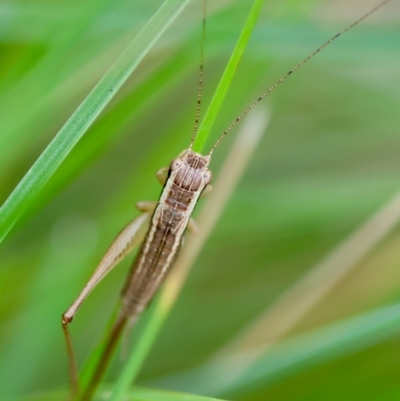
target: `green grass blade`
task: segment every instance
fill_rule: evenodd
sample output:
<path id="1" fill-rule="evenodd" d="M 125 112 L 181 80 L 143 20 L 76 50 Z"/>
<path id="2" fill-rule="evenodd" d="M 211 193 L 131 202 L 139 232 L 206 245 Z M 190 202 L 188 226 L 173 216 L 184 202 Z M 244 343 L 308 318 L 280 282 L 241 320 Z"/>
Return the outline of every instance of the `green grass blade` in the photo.
<path id="1" fill-rule="evenodd" d="M 129 400 L 132 401 L 222 401 L 224 400 L 197 395 L 178 392 L 141 387 L 134 387 L 129 393 Z M 51 401 L 67 399 L 68 397 L 67 393 L 63 392 L 54 392 L 50 393 L 46 393 L 34 396 L 30 396 L 19 398 L 6 399 L 3 401 Z"/>
<path id="2" fill-rule="evenodd" d="M 131 390 L 129 394 L 132 400 L 153 401 L 215 401 L 222 400 L 211 397 L 212 398 L 198 395 L 177 392 L 173 391 L 169 391 L 147 388 L 140 387 L 136 387 Z"/>
<path id="3" fill-rule="evenodd" d="M 269 383 L 284 379 L 289 376 L 314 366 L 329 362 L 343 356 L 352 354 L 384 341 L 399 334 L 400 328 L 400 304 L 397 303 L 324 327 L 283 342 L 275 346 L 268 351 L 245 371 L 240 370 L 240 360 L 246 360 L 247 354 L 233 356 L 217 363 L 213 362 L 175 376 L 158 381 L 153 385 L 176 387 L 183 391 L 191 391 L 222 396 L 227 398 L 240 396 L 259 387 L 265 387 Z"/>
<path id="4" fill-rule="evenodd" d="M 268 119 L 263 112 L 254 113 L 247 118 L 230 152 L 221 171 L 214 189 L 203 208 L 198 220 L 202 222 L 201 231 L 196 235 L 190 237 L 181 252 L 173 269 L 169 275 L 159 297 L 153 302 L 147 322 L 139 336 L 138 342 L 132 351 L 124 368 L 114 388 L 111 401 L 122 401 L 129 391 L 129 387 L 137 375 L 146 357 L 151 349 L 163 323 L 171 310 L 177 298 L 190 269 L 212 231 L 219 217 L 222 213 L 234 189 L 253 153 L 268 123 Z"/>
<path id="5" fill-rule="evenodd" d="M 39 192 L 90 126 L 99 114 L 103 110 L 152 46 L 190 0 L 166 0 L 156 13 L 121 55 L 90 93 L 58 133 L 20 182 L 1 208 L 0 215 L 0 242 L 4 239 L 17 221 L 32 198 Z"/>
<path id="6" fill-rule="evenodd" d="M 220 392 L 217 394 L 235 394 L 235 398 L 249 389 L 253 390 L 259 385 L 265 386 L 266 382 L 276 381 L 295 373 L 320 364 L 326 363 L 337 358 L 357 352 L 384 341 L 400 333 L 400 304 L 396 303 L 355 317 L 306 334 L 285 342 L 268 352 L 249 369 L 241 378 L 237 379 L 229 391 Z"/>
<path id="7" fill-rule="evenodd" d="M 140 369 L 152 347 L 163 324 L 169 312 L 168 308 L 164 308 L 160 302 L 159 303 L 159 296 L 154 302 L 154 306 L 149 317 L 148 323 L 144 328 L 138 341 L 135 345 L 135 350 L 131 354 L 114 388 L 110 401 L 120 401 L 124 399 L 129 390 L 130 385 L 134 377 L 136 377 Z"/>
<path id="8" fill-rule="evenodd" d="M 235 73 L 251 35 L 265 0 L 255 0 L 243 28 L 241 33 L 223 74 L 209 106 L 199 127 L 193 148 L 197 151 L 201 152 L 203 149 L 208 138 L 209 134 L 222 105 L 230 86 Z"/>

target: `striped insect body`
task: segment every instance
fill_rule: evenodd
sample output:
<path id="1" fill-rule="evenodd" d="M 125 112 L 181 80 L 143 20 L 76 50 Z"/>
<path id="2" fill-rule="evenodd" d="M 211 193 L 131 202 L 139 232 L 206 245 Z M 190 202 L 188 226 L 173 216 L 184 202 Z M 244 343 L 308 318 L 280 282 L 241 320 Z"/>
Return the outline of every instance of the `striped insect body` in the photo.
<path id="1" fill-rule="evenodd" d="M 136 260 L 133 264 L 122 294 L 123 306 L 123 313 L 134 318 L 144 309 L 160 286 L 166 274 L 171 267 L 180 249 L 184 233 L 190 221 L 193 210 L 201 194 L 211 180 L 211 173 L 208 169 L 211 156 L 203 156 L 188 149 L 170 163 L 168 176 L 158 203 L 153 214 L 151 225 Z"/>

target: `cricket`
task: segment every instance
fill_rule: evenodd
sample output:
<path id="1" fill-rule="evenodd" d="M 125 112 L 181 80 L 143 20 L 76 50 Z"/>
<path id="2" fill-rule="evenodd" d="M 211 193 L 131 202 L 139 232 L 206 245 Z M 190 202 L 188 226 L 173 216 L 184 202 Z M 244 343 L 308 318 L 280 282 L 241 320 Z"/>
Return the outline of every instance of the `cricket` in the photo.
<path id="1" fill-rule="evenodd" d="M 89 294 L 106 275 L 134 249 L 143 229 L 147 226 L 147 231 L 130 269 L 121 293 L 121 307 L 111 330 L 104 350 L 91 381 L 81 396 L 83 400 L 91 400 L 105 372 L 123 331 L 132 327 L 153 298 L 163 283 L 167 274 L 173 267 L 180 250 L 186 230 L 194 233 L 199 229 L 191 216 L 200 198 L 207 195 L 211 190 L 212 173 L 209 167 L 214 151 L 232 129 L 248 112 L 296 71 L 340 36 L 354 27 L 390 1 L 386 0 L 378 4 L 341 31 L 334 35 L 290 70 L 264 92 L 237 117 L 220 136 L 207 154 L 203 155 L 194 151 L 193 146 L 199 124 L 203 84 L 204 46 L 206 31 L 206 0 L 203 0 L 202 38 L 201 45 L 197 104 L 193 131 L 188 147 L 172 160 L 169 166 L 159 170 L 156 175 L 163 187 L 159 200 L 155 202 L 138 202 L 137 207 L 141 214 L 129 223 L 117 236 L 94 271 L 86 285 L 71 305 L 62 315 L 62 327 L 66 343 L 72 396 L 76 397 L 79 393 L 77 364 L 72 343 L 69 325 Z"/>

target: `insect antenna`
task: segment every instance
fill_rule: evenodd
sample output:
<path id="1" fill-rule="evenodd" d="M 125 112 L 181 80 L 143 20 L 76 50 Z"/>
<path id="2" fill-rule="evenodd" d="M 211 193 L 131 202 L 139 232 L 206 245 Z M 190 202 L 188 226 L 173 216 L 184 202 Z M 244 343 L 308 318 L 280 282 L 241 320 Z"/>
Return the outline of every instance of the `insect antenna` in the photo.
<path id="1" fill-rule="evenodd" d="M 333 36 L 304 59 L 272 85 L 267 91 L 262 94 L 235 119 L 221 135 L 209 152 L 209 156 L 211 156 L 213 152 L 222 140 L 235 125 L 255 106 L 265 97 L 275 89 L 293 73 L 301 67 L 316 55 L 340 36 L 351 29 L 383 6 L 391 0 L 384 0 L 354 22 L 346 27 L 341 31 Z"/>
<path id="2" fill-rule="evenodd" d="M 201 47 L 200 64 L 198 82 L 198 93 L 197 100 L 196 115 L 189 149 L 192 149 L 196 136 L 198 128 L 199 122 L 200 113 L 202 96 L 203 83 L 204 61 L 204 45 L 205 41 L 206 23 L 206 0 L 202 1 L 202 32 Z"/>

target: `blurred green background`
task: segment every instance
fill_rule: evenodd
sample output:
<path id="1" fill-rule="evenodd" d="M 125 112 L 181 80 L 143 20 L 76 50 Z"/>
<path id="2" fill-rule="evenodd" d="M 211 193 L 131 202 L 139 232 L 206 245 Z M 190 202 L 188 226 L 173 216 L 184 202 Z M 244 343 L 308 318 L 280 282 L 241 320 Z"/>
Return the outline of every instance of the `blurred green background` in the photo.
<path id="1" fill-rule="evenodd" d="M 400 189 L 400 112 L 400 5 L 393 2 L 330 46 L 275 91 L 258 107 L 272 109 L 271 125 L 222 218 L 192 272 L 177 303 L 141 373 L 138 383 L 147 386 L 162 380 L 163 386 L 191 392 L 190 380 L 182 388 L 174 378 L 205 363 L 238 332 L 271 305 L 274 301 Z M 114 236 L 137 213 L 134 206 L 138 200 L 155 200 L 161 190 L 154 174 L 189 144 L 195 112 L 201 29 L 201 2 L 197 0 L 191 3 L 164 35 L 35 200 L 0 249 L 0 398 L 33 394 L 67 387 L 66 355 L 59 317 L 78 293 Z M 156 11 L 162 1 L 17 0 L 0 2 L 0 195 L 2 203 L 71 114 L 128 43 Z M 377 3 L 373 1 L 303 1 L 267 2 L 213 132 L 213 140 L 263 91 L 323 42 Z M 338 349 L 327 359 L 321 350 L 314 365 L 301 360 L 296 369 L 251 381 L 244 391 L 210 394 L 241 400 L 399 400 L 400 336 L 378 332 L 369 346 Z M 288 338 L 312 332 L 318 340 L 318 329 L 398 301 L 400 294 L 400 229 L 391 233 L 289 333 Z M 252 3 L 242 0 L 210 3 L 207 30 L 203 110 L 210 99 Z M 96 289 L 71 326 L 80 366 L 96 344 L 113 309 L 129 265 L 128 259 Z M 212 168 L 216 177 L 229 147 L 229 137 L 214 155 Z M 201 380 L 195 378 L 192 391 L 203 393 Z M 120 367 L 118 357 L 108 379 L 114 379 Z"/>

